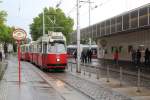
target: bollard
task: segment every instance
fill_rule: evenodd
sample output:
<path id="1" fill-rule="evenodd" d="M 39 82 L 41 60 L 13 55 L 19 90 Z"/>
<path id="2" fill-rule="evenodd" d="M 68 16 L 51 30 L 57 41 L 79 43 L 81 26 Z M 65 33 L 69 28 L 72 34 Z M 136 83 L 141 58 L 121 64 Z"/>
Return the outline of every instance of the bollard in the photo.
<path id="1" fill-rule="evenodd" d="M 69 63 L 68 61 L 66 68 L 67 71 L 68 69 Z"/>
<path id="2" fill-rule="evenodd" d="M 141 92 L 140 87 L 141 80 L 140 77 L 140 68 L 136 67 L 138 68 L 138 73 L 137 80 L 138 78 L 137 83 L 137 91 L 135 92 Z"/>
<path id="3" fill-rule="evenodd" d="M 96 78 L 99 79 L 99 73 L 100 75 L 99 71 L 100 71 L 96 66 L 97 76 Z"/>
<path id="4" fill-rule="evenodd" d="M 105 82 L 110 82 L 109 77 L 109 66 L 107 66 L 107 81 Z"/>
<path id="5" fill-rule="evenodd" d="M 85 61 L 84 63 L 84 76 L 85 74 L 86 68 L 85 65 Z"/>
<path id="6" fill-rule="evenodd" d="M 72 62 L 71 64 L 71 73 L 72 71 Z"/>
<path id="7" fill-rule="evenodd" d="M 120 65 L 120 86 L 122 86 L 122 67 Z"/>
<path id="8" fill-rule="evenodd" d="M 91 77 L 91 73 L 89 69 L 89 79 Z"/>

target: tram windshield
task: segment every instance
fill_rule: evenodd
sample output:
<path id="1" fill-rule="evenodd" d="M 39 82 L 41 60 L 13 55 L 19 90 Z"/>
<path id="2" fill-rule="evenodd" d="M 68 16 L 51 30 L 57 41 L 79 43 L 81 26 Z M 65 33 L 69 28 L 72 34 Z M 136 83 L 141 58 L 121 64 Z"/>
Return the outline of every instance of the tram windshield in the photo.
<path id="1" fill-rule="evenodd" d="M 54 43 L 50 43 L 48 47 L 48 52 L 51 53 L 62 53 L 66 52 L 65 44 L 62 42 L 52 42 Z"/>

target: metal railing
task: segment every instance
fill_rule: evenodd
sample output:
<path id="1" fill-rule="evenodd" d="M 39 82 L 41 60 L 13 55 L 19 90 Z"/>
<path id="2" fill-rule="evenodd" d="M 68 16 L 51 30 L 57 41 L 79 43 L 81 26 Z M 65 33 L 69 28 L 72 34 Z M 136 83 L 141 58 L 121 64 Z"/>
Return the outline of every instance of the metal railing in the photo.
<path id="1" fill-rule="evenodd" d="M 90 78 L 92 74 L 95 74 L 96 75 L 96 79 L 100 79 L 103 71 L 104 72 L 107 74 L 103 75 L 106 77 L 106 82 L 108 83 L 112 81 L 109 79 L 113 78 L 112 75 L 113 77 L 112 73 L 116 73 L 116 74 L 119 79 L 119 85 L 120 87 L 124 85 L 125 84 L 123 84 L 125 80 L 122 78 L 125 77 L 127 75 L 131 76 L 135 76 L 134 77 L 136 80 L 136 84 L 134 84 L 137 88 L 136 92 L 137 90 L 137 92 L 141 92 L 141 77 L 150 79 L 149 77 L 145 77 L 141 72 L 141 71 L 140 67 L 137 67 L 137 71 L 135 72 L 124 70 L 122 66 L 120 66 L 116 65 L 117 69 L 120 69 L 118 70 L 111 68 L 112 65 L 106 64 L 105 63 L 105 67 L 103 64 L 94 66 L 92 65 L 87 64 L 83 63 L 81 63 L 81 75 L 83 72 L 83 75 L 86 75 L 86 72 L 89 78 Z M 71 67 L 67 69 L 70 70 L 72 72 L 74 71 L 72 70 L 76 68 L 76 63 L 74 62 L 68 62 L 68 66 Z"/>

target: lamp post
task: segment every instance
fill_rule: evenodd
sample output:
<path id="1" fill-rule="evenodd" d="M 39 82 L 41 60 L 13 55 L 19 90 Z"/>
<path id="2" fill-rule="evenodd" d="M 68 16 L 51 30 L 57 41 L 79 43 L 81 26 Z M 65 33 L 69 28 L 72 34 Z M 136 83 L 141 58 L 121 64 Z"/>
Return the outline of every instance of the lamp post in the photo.
<path id="1" fill-rule="evenodd" d="M 91 3 L 94 3 L 90 1 L 92 0 L 87 0 L 89 1 L 79 1 L 82 2 L 89 3 L 89 27 L 90 29 L 91 21 Z M 90 35 L 89 37 L 89 47 L 91 50 L 91 40 L 92 42 Z M 91 33 L 91 30 L 88 31 Z M 91 34 L 91 36 L 92 36 L 92 35 Z"/>
<path id="2" fill-rule="evenodd" d="M 79 0 L 77 0 L 77 65 L 76 72 L 81 73 L 80 62 L 80 25 L 79 21 L 80 23 L 79 18 L 80 18 L 79 15 L 80 17 L 79 13 L 80 15 L 79 10 Z"/>
<path id="3" fill-rule="evenodd" d="M 44 8 L 43 10 L 43 37 L 45 34 L 45 21 L 44 12 Z"/>

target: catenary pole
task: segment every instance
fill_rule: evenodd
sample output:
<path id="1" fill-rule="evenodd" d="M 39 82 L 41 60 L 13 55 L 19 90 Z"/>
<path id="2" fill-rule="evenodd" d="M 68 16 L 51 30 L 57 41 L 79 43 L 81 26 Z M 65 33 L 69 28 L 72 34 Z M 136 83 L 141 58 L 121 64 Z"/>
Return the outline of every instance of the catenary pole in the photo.
<path id="1" fill-rule="evenodd" d="M 45 33 L 45 21 L 44 12 L 44 8 L 43 11 L 43 37 Z"/>
<path id="2" fill-rule="evenodd" d="M 90 28 L 91 22 L 91 1 L 89 0 L 89 28 Z M 89 35 L 89 47 L 91 50 L 91 38 L 92 34 L 91 31 L 92 33 L 91 29 L 90 32 L 91 35 Z"/>
<path id="3" fill-rule="evenodd" d="M 80 19 L 79 6 L 79 0 L 77 0 L 77 65 L 76 72 L 80 73 L 81 72 L 80 63 L 80 24 L 79 21 L 80 23 Z"/>

